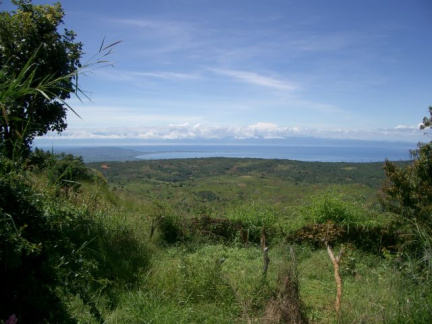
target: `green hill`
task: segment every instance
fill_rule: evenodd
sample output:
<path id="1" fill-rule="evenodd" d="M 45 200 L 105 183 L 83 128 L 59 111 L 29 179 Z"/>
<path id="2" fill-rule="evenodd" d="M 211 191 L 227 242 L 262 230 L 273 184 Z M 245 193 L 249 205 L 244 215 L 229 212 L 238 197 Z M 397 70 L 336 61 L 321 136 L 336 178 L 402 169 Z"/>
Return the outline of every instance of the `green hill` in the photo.
<path id="1" fill-rule="evenodd" d="M 56 156 L 38 151 L 24 169 L 13 171 L 13 165 L 4 160 L 1 175 L 2 199 L 2 216 L 8 226 L 2 229 L 2 259 L 11 261 L 1 274 L 11 282 L 9 288 L 17 290 L 16 301 L 30 308 L 45 309 L 24 297 L 28 288 L 44 284 L 47 290 L 40 290 L 39 304 L 49 302 L 51 323 L 61 318 L 60 322 L 119 323 L 320 323 L 338 322 L 399 323 L 428 321 L 431 317 L 428 307 L 432 294 L 425 281 L 407 276 L 406 267 L 411 264 L 403 261 L 397 248 L 399 231 L 394 214 L 384 213 L 376 198 L 384 175 L 382 163 L 317 163 L 282 160 L 238 159 L 223 158 L 91 163 L 84 165 L 81 159 L 65 154 Z M 327 249 L 337 255 L 341 251 L 338 274 L 343 288 L 340 309 L 335 308 L 336 289 L 335 270 Z M 12 310 L 16 304 L 12 298 L 9 303 L 2 303 L 1 313 L 12 311 L 26 323 L 25 309 Z M 33 270 L 24 277 L 14 266 L 20 263 Z M 6 254 L 14 246 L 18 254 Z M 5 220 L 11 214 L 14 226 Z"/>

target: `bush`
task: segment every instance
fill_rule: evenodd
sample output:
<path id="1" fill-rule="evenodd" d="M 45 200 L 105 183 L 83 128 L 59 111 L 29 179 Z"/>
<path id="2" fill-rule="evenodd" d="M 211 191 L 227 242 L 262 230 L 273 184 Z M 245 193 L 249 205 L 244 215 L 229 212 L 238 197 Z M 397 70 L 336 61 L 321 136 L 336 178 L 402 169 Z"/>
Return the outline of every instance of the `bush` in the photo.
<path id="1" fill-rule="evenodd" d="M 110 224 L 102 211 L 93 211 L 84 204 L 78 206 L 71 203 L 66 195 L 59 194 L 55 187 L 38 185 L 39 191 L 32 186 L 31 177 L 15 163 L 1 158 L 0 169 L 0 268 L 2 299 L 0 305 L 0 319 L 4 319 L 15 312 L 21 323 L 73 323 L 77 321 L 70 314 L 67 303 L 68 297 L 77 296 L 98 322 L 104 322 L 95 297 L 104 294 L 111 306 L 116 303 L 116 289 L 136 282 L 141 269 L 149 264 L 149 256 L 146 249 L 125 224 Z"/>
<path id="2" fill-rule="evenodd" d="M 307 222 L 312 223 L 324 224 L 329 222 L 340 225 L 354 226 L 364 223 L 365 219 L 364 215 L 365 211 L 360 209 L 358 206 L 343 199 L 341 195 L 330 192 L 323 195 L 310 198 L 311 202 L 309 205 L 305 206 L 301 212 Z"/>
<path id="3" fill-rule="evenodd" d="M 242 228 L 242 232 L 247 234 L 247 238 L 249 242 L 259 243 L 263 230 L 267 233 L 267 238 L 270 239 L 276 233 L 276 223 L 280 215 L 276 208 L 266 204 L 260 203 L 253 203 L 237 206 L 228 211 L 226 215 L 229 220 L 238 224 Z"/>
<path id="4" fill-rule="evenodd" d="M 301 207 L 298 211 L 303 224 L 295 230 L 288 234 L 288 242 L 308 242 L 316 246 L 322 246 L 324 242 L 345 243 L 351 243 L 363 250 L 379 253 L 382 248 L 392 246 L 396 243 L 396 229 L 391 222 L 392 218 L 388 216 L 387 219 L 383 219 L 383 215 L 367 209 L 358 203 L 344 200 L 342 196 L 330 192 L 323 195 L 312 197 L 309 204 Z"/>
<path id="5" fill-rule="evenodd" d="M 36 148 L 32 153 L 29 159 L 28 165 L 41 171 L 46 172 L 51 182 L 61 187 L 69 187 L 78 185 L 77 181 L 84 180 L 92 180 L 91 174 L 85 164 L 82 157 L 77 157 L 70 154 L 61 153 L 59 154 L 54 154 L 48 151 L 44 151 Z"/>
<path id="6" fill-rule="evenodd" d="M 395 225 L 399 227 L 399 250 L 407 263 L 408 273 L 420 280 L 430 280 L 432 276 L 432 193 L 432 142 L 427 144 L 419 144 L 418 149 L 412 152 L 414 159 L 411 164 L 403 168 L 399 168 L 393 163 L 386 161 L 385 170 L 387 177 L 381 188 L 380 201 L 385 209 L 399 216 Z"/>
<path id="7" fill-rule="evenodd" d="M 79 243 L 70 241 L 76 229 L 81 229 L 84 224 L 78 215 L 66 215 L 58 215 L 50 208 L 45 205 L 45 197 L 34 192 L 22 171 L 11 171 L 18 166 L 9 161 L 2 159 L 0 174 L 0 215 L 1 219 L 0 236 L 0 276 L 2 280 L 2 301 L 0 305 L 0 318 L 7 318 L 10 314 L 15 313 L 21 322 L 41 323 L 45 321 L 67 323 L 72 321 L 60 296 L 57 289 L 62 287 L 67 289 L 69 280 L 74 278 L 73 274 L 85 274 L 87 265 L 82 260 Z"/>

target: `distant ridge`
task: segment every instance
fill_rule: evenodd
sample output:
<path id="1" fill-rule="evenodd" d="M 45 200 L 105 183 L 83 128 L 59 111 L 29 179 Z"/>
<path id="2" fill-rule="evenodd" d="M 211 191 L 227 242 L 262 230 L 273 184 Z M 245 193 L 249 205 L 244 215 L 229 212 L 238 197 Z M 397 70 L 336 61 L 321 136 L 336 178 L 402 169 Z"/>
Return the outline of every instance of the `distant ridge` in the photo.
<path id="1" fill-rule="evenodd" d="M 76 148 L 63 147 L 59 148 L 54 148 L 54 153 L 63 153 L 72 154 L 76 156 L 82 156 L 86 163 L 94 162 L 111 161 L 126 161 L 139 160 L 135 157 L 141 154 L 139 151 L 117 147 L 90 147 Z"/>

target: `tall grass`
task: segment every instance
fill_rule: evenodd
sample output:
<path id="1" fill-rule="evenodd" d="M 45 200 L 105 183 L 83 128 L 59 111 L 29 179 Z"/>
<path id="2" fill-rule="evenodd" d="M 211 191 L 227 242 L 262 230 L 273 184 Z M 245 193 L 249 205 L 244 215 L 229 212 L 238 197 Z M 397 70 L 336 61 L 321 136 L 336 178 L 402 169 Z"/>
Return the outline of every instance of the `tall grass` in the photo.
<path id="1" fill-rule="evenodd" d="M 66 218 L 79 214 L 82 218 L 81 230 L 76 232 L 75 239 L 86 244 L 79 245 L 81 255 L 88 261 L 86 271 L 87 301 L 77 295 L 64 293 L 62 299 L 71 314 L 81 322 L 97 323 L 96 309 L 105 323 L 281 323 L 307 321 L 311 323 L 384 323 L 423 322 L 429 319 L 430 288 L 420 284 L 417 277 L 407 278 L 405 268 L 407 264 L 398 259 L 398 254 L 383 255 L 374 250 L 364 249 L 351 242 L 334 241 L 336 249 L 343 245 L 346 251 L 340 265 L 344 286 L 341 313 L 337 318 L 334 309 L 335 284 L 333 268 L 323 244 L 311 244 L 307 240 L 293 245 L 295 260 L 290 256 L 286 236 L 294 225 L 304 227 L 310 224 L 326 224 L 329 220 L 354 227 L 372 224 L 373 213 L 363 211 L 361 206 L 338 196 L 305 201 L 309 205 L 293 216 L 284 214 L 281 209 L 265 204 L 234 204 L 225 206 L 225 214 L 212 213 L 212 209 L 189 208 L 143 199 L 129 193 L 113 191 L 104 181 L 84 180 L 76 190 L 66 192 L 53 188 L 53 184 L 40 172 L 28 179 L 35 182 L 34 187 L 39 193 L 52 198 L 57 215 Z M 162 228 L 158 227 L 151 238 L 152 224 L 169 217 L 180 230 L 191 230 L 206 220 L 210 223 L 216 219 L 242 224 L 257 238 L 246 243 L 240 240 L 203 239 L 197 235 L 188 235 L 188 239 L 167 241 Z M 263 227 L 267 229 L 267 243 L 270 261 L 266 277 L 262 276 L 263 254 L 258 240 Z M 427 265 L 427 254 L 423 254 L 422 265 Z M 424 246 L 430 241 L 424 235 Z M 286 314 L 297 314 L 294 320 Z M 429 278 L 425 271 L 421 278 Z"/>
<path id="2" fill-rule="evenodd" d="M 111 290 L 116 298 L 104 293 L 95 299 L 107 323 L 282 323 L 288 319 L 283 314 L 288 305 L 296 305 L 305 322 L 318 323 L 384 323 L 423 322 L 428 319 L 427 306 L 430 301 L 430 290 L 410 283 L 400 270 L 397 256 L 384 257 L 379 253 L 358 248 L 355 244 L 344 243 L 346 253 L 340 264 L 344 287 L 341 315 L 337 317 L 334 310 L 335 281 L 333 267 L 323 246 L 313 246 L 306 242 L 295 245 L 297 272 L 293 273 L 287 245 L 283 239 L 292 218 L 271 207 L 261 204 L 227 206 L 226 218 L 234 222 L 242 222 L 259 235 L 263 226 L 275 229 L 269 241 L 269 268 L 266 278 L 262 277 L 263 257 L 258 241 L 247 244 L 236 240 L 223 243 L 217 243 L 191 236 L 188 240 L 175 241 L 169 244 L 161 236 L 160 228 L 150 241 L 152 220 L 167 216 L 176 222 L 176 226 L 184 226 L 181 221 L 198 217 L 194 213 L 197 209 L 175 209 L 168 205 L 141 200 L 135 197 L 114 195 L 105 185 L 95 191 L 93 185 L 82 185 L 81 204 L 104 212 L 95 217 L 110 231 L 117 231 L 119 237 L 130 236 L 138 241 L 147 257 L 143 259 L 131 257 L 137 261 L 136 265 L 123 256 L 134 256 L 134 250 L 127 251 L 130 241 L 98 241 L 101 245 L 98 249 L 104 262 L 100 263 L 102 273 L 111 266 L 121 271 L 115 275 L 117 283 Z M 316 205 L 304 209 L 312 212 L 302 220 L 304 225 L 313 222 L 339 221 L 352 226 L 370 226 L 373 214 L 362 210 L 360 206 L 336 196 L 326 200 L 322 198 L 316 200 Z M 85 307 L 74 301 L 75 309 L 85 313 Z M 135 273 L 129 283 L 121 274 Z M 112 244 L 119 244 L 118 251 L 111 251 Z M 291 299 L 296 293 L 298 298 Z"/>
<path id="3" fill-rule="evenodd" d="M 297 303 L 305 320 L 314 323 L 340 322 L 345 323 L 391 323 L 416 322 L 410 319 L 425 320 L 429 295 L 414 286 L 407 290 L 407 280 L 397 266 L 397 260 L 393 257 L 385 258 L 381 255 L 359 249 L 355 245 L 345 244 L 346 253 L 340 264 L 344 287 L 343 299 L 340 318 L 336 316 L 334 309 L 335 284 L 332 265 L 324 248 L 311 246 L 306 243 L 295 245 L 298 282 L 294 285 L 288 281 L 296 276 L 289 270 L 293 263 L 286 257 L 289 253 L 280 231 L 276 229 L 270 242 L 269 257 L 271 261 L 266 279 L 262 275 L 262 252 L 257 242 L 246 245 L 236 241 L 222 244 L 216 244 L 206 241 L 192 239 L 167 245 L 158 239 L 149 240 L 152 218 L 169 215 L 180 220 L 189 217 L 186 210 L 177 210 L 126 196 L 113 203 L 103 192 L 107 188 L 101 188 L 101 193 L 89 192 L 90 197 L 99 197 L 108 212 L 106 220 L 114 228 L 127 226 L 129 233 L 151 248 L 148 260 L 142 263 L 134 284 L 123 282 L 116 290 L 115 305 L 106 302 L 106 297 L 100 296 L 99 303 L 107 323 L 283 323 L 283 307 L 288 301 L 285 296 L 296 286 L 298 297 L 291 305 Z M 276 223 L 289 221 L 290 217 L 281 217 L 271 208 L 264 205 L 242 206 L 227 208 L 227 219 L 242 221 L 257 230 L 264 225 L 277 228 Z M 361 208 L 351 209 L 351 204 L 334 196 L 330 203 L 335 205 L 320 210 L 338 212 L 337 217 L 343 217 L 342 222 L 358 225 L 370 220 L 370 214 L 361 213 Z M 317 213 L 308 216 L 304 224 L 311 221 L 320 221 L 328 216 Z M 323 200 L 318 199 L 319 204 L 313 208 L 317 211 Z"/>

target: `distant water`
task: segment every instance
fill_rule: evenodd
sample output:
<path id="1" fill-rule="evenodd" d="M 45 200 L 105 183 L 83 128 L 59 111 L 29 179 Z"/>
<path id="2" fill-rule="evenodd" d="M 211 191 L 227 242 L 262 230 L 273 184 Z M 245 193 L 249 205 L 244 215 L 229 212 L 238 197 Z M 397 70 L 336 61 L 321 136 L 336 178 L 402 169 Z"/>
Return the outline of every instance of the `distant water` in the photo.
<path id="1" fill-rule="evenodd" d="M 380 145 L 375 143 L 371 145 L 342 146 L 338 145 L 310 145 L 306 146 L 286 145 L 173 145 L 129 146 L 124 148 L 135 150 L 141 154 L 137 154 L 136 158 L 147 160 L 170 159 L 199 158 L 220 157 L 243 158 L 284 159 L 307 161 L 334 162 L 379 162 L 388 159 L 393 161 L 406 160 L 410 160 L 409 150 L 415 148 L 411 144 L 399 143 L 385 143 Z"/>
<path id="2" fill-rule="evenodd" d="M 200 158 L 221 157 L 242 158 L 285 159 L 304 161 L 335 162 L 381 162 L 387 159 L 394 161 L 406 160 L 410 159 L 409 151 L 416 148 L 416 144 L 407 142 L 362 141 L 356 140 L 342 140 L 294 137 L 289 139 L 277 140 L 265 140 L 253 142 L 231 142 L 219 143 L 210 141 L 198 143 L 193 141 L 187 142 L 171 142 L 167 141 L 161 142 L 143 143 L 137 140 L 119 141 L 112 140 L 88 141 L 73 141 L 54 143 L 39 141 L 36 146 L 45 149 L 52 149 L 57 152 L 64 152 L 82 156 L 86 162 L 109 161 L 121 161 L 141 159 L 147 160 L 170 159 Z"/>

